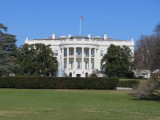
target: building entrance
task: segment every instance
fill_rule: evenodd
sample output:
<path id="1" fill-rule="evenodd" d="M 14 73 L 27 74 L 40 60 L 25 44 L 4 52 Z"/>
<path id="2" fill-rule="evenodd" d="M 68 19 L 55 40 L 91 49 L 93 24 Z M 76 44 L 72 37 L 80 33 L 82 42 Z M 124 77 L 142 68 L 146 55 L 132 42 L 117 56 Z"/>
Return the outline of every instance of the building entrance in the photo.
<path id="1" fill-rule="evenodd" d="M 81 74 L 76 74 L 76 77 L 81 77 Z"/>

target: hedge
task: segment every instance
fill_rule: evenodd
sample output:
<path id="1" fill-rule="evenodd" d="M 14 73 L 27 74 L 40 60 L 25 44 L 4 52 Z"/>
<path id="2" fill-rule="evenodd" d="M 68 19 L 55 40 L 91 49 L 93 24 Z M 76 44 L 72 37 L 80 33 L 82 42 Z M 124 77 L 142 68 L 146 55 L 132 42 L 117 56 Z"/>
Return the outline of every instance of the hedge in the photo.
<path id="1" fill-rule="evenodd" d="M 101 77 L 89 78 L 91 77 L 86 78 L 62 77 L 0 77 L 0 88 L 9 88 L 26 89 L 108 89 L 106 90 L 112 89 L 116 89 L 118 82 L 118 78 L 113 78 Z"/>
<path id="2" fill-rule="evenodd" d="M 120 79 L 117 86 L 120 87 L 128 87 L 132 88 L 136 85 L 139 84 L 140 81 L 136 80 L 124 80 L 126 81 L 122 80 L 122 82 Z"/>

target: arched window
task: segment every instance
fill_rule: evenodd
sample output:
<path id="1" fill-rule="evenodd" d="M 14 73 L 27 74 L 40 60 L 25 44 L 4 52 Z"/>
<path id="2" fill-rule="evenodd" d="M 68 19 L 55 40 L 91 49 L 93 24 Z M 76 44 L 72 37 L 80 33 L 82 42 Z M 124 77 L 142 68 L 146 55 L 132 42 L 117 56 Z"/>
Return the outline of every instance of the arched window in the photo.
<path id="1" fill-rule="evenodd" d="M 72 77 L 72 73 L 70 71 L 69 76 L 70 77 Z"/>
<path id="2" fill-rule="evenodd" d="M 88 77 L 88 73 L 85 73 L 85 77 Z"/>

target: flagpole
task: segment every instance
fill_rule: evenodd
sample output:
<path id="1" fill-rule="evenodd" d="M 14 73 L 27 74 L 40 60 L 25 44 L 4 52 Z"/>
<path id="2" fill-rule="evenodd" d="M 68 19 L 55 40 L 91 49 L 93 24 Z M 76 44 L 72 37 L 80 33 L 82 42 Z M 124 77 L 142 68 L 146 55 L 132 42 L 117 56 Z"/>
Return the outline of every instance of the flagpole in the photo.
<path id="1" fill-rule="evenodd" d="M 79 33 L 79 37 L 81 34 L 81 21 L 82 21 L 80 17 L 80 26 Z"/>

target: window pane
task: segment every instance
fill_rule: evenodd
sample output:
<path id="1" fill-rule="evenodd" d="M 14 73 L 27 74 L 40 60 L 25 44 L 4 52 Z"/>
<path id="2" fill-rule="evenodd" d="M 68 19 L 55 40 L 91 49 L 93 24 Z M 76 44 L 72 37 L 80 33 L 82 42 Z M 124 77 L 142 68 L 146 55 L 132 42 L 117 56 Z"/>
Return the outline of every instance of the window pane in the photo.
<path id="1" fill-rule="evenodd" d="M 67 61 L 64 61 L 64 69 L 68 68 L 67 67 Z"/>
<path id="2" fill-rule="evenodd" d="M 77 61 L 77 69 L 80 69 L 81 68 L 80 64 L 82 63 L 79 61 Z"/>
<path id="3" fill-rule="evenodd" d="M 94 57 L 94 49 L 92 49 L 91 52 L 91 56 Z"/>
<path id="4" fill-rule="evenodd" d="M 92 69 L 94 69 L 94 61 L 92 61 Z"/>
<path id="5" fill-rule="evenodd" d="M 64 49 L 64 57 L 68 56 L 67 55 L 67 51 L 68 50 Z"/>
<path id="6" fill-rule="evenodd" d="M 58 50 L 55 50 L 55 56 L 58 56 Z"/>
<path id="7" fill-rule="evenodd" d="M 100 50 L 100 56 L 103 56 L 103 50 Z"/>

